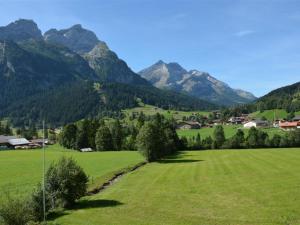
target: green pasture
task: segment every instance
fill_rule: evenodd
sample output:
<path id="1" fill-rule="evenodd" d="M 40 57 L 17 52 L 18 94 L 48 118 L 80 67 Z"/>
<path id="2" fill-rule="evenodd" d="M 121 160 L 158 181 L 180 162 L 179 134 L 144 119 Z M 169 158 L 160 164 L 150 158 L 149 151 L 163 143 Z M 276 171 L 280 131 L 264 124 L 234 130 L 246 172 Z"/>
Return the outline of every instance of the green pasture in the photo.
<path id="1" fill-rule="evenodd" d="M 199 129 L 181 130 L 177 130 L 177 132 L 180 137 L 184 136 L 188 138 L 192 137 L 194 136 L 195 138 L 198 133 L 199 133 L 201 137 L 201 138 L 205 138 L 209 136 L 213 137 L 214 129 L 216 128 L 212 127 L 206 127 L 204 128 Z M 229 138 L 235 135 L 238 129 L 242 129 L 244 131 L 245 135 L 246 136 L 247 136 L 249 129 L 244 128 L 240 125 L 224 125 L 223 127 L 226 138 Z M 259 128 L 266 132 L 268 133 L 269 137 L 273 137 L 275 133 L 276 134 L 282 135 L 286 133 L 278 128 Z"/>
<path id="2" fill-rule="evenodd" d="M 146 115 L 150 115 L 148 116 L 154 115 L 158 113 L 163 115 L 168 118 L 174 117 L 172 118 L 179 120 L 180 120 L 185 116 L 187 117 L 192 115 L 196 113 L 198 113 L 202 115 L 207 116 L 209 115 L 209 112 L 203 111 L 180 111 L 170 110 L 166 110 L 156 107 L 149 105 L 144 105 L 144 104 L 140 106 L 135 108 L 123 110 L 123 112 L 126 116 L 127 118 L 133 113 L 138 113 L 142 112 Z"/>
<path id="3" fill-rule="evenodd" d="M 0 192 L 4 192 L 9 191 L 13 193 L 24 194 L 30 193 L 31 191 L 42 178 L 42 150 L 11 150 L 9 151 L 0 151 Z M 58 159 L 63 156 L 72 157 L 82 166 L 90 178 L 90 187 L 100 182 L 108 176 L 109 176 L 114 172 L 136 164 L 144 160 L 139 153 L 127 151 L 113 152 L 101 152 L 83 153 L 71 150 L 67 150 L 57 145 L 55 145 L 46 149 L 46 167 L 53 161 Z"/>
<path id="4" fill-rule="evenodd" d="M 102 193 L 83 198 L 73 210 L 66 211 L 52 216 L 60 225 L 83 225 L 96 225 L 100 224 L 111 225 L 209 225 L 300 225 L 300 148 L 297 149 L 271 149 L 249 150 L 227 150 L 183 152 L 176 157 L 149 164 L 123 177 Z"/>

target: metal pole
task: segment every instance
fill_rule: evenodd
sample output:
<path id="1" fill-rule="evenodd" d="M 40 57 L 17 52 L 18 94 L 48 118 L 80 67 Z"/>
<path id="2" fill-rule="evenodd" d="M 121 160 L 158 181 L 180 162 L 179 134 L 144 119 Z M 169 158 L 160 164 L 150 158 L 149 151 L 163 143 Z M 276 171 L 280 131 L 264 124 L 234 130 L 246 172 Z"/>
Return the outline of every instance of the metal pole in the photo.
<path id="1" fill-rule="evenodd" d="M 43 211 L 44 215 L 42 216 L 44 216 L 43 220 L 44 218 L 44 223 L 46 223 L 46 208 L 45 193 L 45 122 L 43 119 L 43 183 L 42 181 L 43 185 Z"/>

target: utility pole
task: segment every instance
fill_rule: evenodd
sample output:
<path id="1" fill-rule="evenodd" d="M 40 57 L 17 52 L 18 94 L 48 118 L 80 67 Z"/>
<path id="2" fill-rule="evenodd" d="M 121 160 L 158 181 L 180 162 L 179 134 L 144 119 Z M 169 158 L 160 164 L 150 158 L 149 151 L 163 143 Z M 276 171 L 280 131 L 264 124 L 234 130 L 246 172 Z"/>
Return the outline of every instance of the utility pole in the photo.
<path id="1" fill-rule="evenodd" d="M 43 218 L 44 216 L 43 220 L 46 225 L 46 202 L 45 197 L 46 199 L 45 186 L 45 122 L 43 119 L 43 175 L 42 179 L 43 187 Z"/>

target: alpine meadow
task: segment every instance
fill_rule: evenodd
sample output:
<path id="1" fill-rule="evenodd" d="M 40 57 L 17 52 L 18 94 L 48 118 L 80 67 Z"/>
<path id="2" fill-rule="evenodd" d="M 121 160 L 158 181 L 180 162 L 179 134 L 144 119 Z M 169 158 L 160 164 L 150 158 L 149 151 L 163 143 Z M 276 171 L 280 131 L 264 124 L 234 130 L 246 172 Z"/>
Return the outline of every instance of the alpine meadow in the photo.
<path id="1" fill-rule="evenodd" d="M 82 0 L 40 1 L 30 0 L 0 2 L 0 225 L 300 225 L 300 67 L 299 60 L 300 32 L 297 28 L 300 20 L 300 2 L 293 0 L 261 1 L 253 0 L 234 1 L 218 0 L 175 0 L 171 1 L 137 0 L 111 1 Z"/>

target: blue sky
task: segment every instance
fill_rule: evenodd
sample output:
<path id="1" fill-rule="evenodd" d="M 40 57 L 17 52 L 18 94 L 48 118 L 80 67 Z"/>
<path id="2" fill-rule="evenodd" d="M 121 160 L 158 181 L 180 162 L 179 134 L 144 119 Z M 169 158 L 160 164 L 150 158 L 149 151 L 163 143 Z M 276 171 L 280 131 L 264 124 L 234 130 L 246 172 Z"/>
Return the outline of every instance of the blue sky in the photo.
<path id="1" fill-rule="evenodd" d="M 68 0 L 27 0 L 0 0 L 0 25 L 5 25 L 19 18 L 25 18 L 35 20 L 43 32 L 51 28 L 67 28 L 74 24 L 81 24 L 85 27 L 94 31 L 101 40 L 106 41 L 110 48 L 118 54 L 120 58 L 124 59 L 134 71 L 138 71 L 152 64 L 161 59 L 167 62 L 177 62 L 187 69 L 196 69 L 207 72 L 235 88 L 241 88 L 252 92 L 259 97 L 273 89 L 300 81 L 300 0 L 293 0 L 167 0 L 97 0 Z"/>

